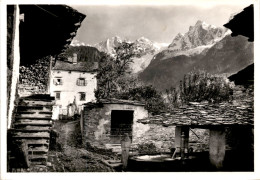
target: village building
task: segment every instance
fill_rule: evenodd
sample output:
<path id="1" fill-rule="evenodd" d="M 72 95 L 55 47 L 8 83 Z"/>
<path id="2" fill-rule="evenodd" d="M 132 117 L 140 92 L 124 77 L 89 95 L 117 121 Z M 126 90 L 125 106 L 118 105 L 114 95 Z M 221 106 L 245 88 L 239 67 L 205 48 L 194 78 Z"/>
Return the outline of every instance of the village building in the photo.
<path id="1" fill-rule="evenodd" d="M 159 115 L 151 116 L 137 121 L 147 126 L 154 124 L 169 127 L 175 127 L 175 132 L 174 145 L 175 151 L 173 156 L 177 157 L 181 157 L 182 160 L 188 160 L 190 155 L 196 159 L 196 154 L 203 154 L 199 152 L 190 153 L 190 137 L 192 129 L 208 129 L 209 131 L 208 147 L 203 150 L 206 154 L 204 153 L 204 157 L 200 155 L 200 166 L 197 170 L 211 170 L 240 171 L 252 171 L 254 166 L 254 151 L 253 146 L 254 140 L 253 136 L 254 120 L 253 96 L 249 96 L 239 102 L 227 103 L 229 102 L 215 104 L 192 102 L 179 108 L 176 108 L 172 111 L 168 113 L 162 113 Z M 194 146 L 192 148 L 194 151 Z"/>
<path id="2" fill-rule="evenodd" d="M 142 132 L 145 130 L 143 125 L 141 123 L 137 123 L 137 120 L 148 117 L 148 112 L 145 108 L 143 103 L 136 101 L 125 100 L 111 99 L 102 99 L 95 103 L 86 103 L 84 109 L 81 114 L 81 127 L 83 142 L 88 142 L 97 146 L 110 147 L 118 145 L 120 146 L 122 138 L 126 133 L 130 137 L 132 144 L 136 143 L 138 139 L 142 136 Z"/>
<path id="3" fill-rule="evenodd" d="M 97 87 L 97 81 L 96 77 L 97 63 L 90 64 L 86 62 L 77 62 L 77 54 L 73 54 L 73 57 L 69 57 L 67 61 L 63 61 L 57 60 L 54 67 L 51 69 L 50 78 L 50 95 L 55 97 L 55 105 L 53 108 L 53 119 L 58 119 L 60 115 L 65 115 L 70 117 L 81 112 L 83 106 L 82 105 L 86 103 L 95 101 L 95 91 Z"/>

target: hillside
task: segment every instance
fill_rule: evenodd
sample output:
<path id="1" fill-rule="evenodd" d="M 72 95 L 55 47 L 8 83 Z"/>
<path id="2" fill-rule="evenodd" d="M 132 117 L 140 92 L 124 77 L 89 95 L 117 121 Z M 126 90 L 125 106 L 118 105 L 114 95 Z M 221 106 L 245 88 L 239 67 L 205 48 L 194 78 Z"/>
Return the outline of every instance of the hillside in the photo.
<path id="1" fill-rule="evenodd" d="M 224 74 L 222 73 L 230 74 L 235 73 L 253 62 L 253 43 L 248 42 L 246 38 L 241 36 L 233 37 L 227 34 L 223 39 L 216 43 L 208 50 L 196 55 L 192 56 L 181 55 L 168 58 L 161 61 L 161 56 L 156 55 L 149 65 L 139 76 L 141 80 L 147 83 L 152 84 L 159 90 L 163 91 L 168 88 L 172 86 L 176 86 L 186 73 L 187 73 L 194 69 L 200 69 L 205 70 L 210 73 L 217 74 Z"/>

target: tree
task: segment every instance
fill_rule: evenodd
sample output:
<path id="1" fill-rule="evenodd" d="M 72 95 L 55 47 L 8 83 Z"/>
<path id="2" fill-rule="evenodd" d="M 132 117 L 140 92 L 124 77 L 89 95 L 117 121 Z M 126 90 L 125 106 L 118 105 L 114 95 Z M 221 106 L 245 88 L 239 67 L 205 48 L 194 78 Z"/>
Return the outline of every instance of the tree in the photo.
<path id="1" fill-rule="evenodd" d="M 100 67 L 97 75 L 98 83 L 98 89 L 95 93 L 96 97 L 99 98 L 107 98 L 116 97 L 124 90 L 127 83 L 128 83 L 128 87 L 132 85 L 129 83 L 134 81 L 127 81 L 127 74 L 129 77 L 129 66 L 133 61 L 133 57 L 137 56 L 136 55 L 134 50 L 133 43 L 122 42 L 119 46 L 115 48 L 115 53 L 114 55 L 110 55 L 103 53 L 101 58 L 100 61 Z M 131 78 L 130 76 L 128 79 Z"/>
<path id="2" fill-rule="evenodd" d="M 168 102 L 174 107 L 178 106 L 178 105 L 187 103 L 192 101 L 193 102 L 197 102 L 206 101 L 213 102 L 217 103 L 225 101 L 228 101 L 232 99 L 233 89 L 233 85 L 226 77 L 218 75 L 212 75 L 204 71 L 192 71 L 184 76 L 184 80 L 180 81 L 179 88 L 178 90 L 172 88 L 172 89 L 166 91 L 167 97 Z"/>
<path id="3" fill-rule="evenodd" d="M 165 110 L 165 107 L 164 100 L 161 93 L 158 92 L 155 88 L 150 85 L 141 85 L 139 86 L 128 90 L 128 91 L 121 94 L 120 93 L 120 98 L 123 99 L 133 100 L 140 101 L 145 103 L 145 108 L 150 112 L 154 114 L 157 114 Z"/>
<path id="4" fill-rule="evenodd" d="M 102 57 L 101 57 L 99 70 L 97 75 L 98 83 L 98 88 L 95 93 L 97 99 L 104 98 L 114 98 L 130 100 L 135 100 L 140 101 L 145 103 L 145 108 L 150 112 L 156 114 L 165 109 L 164 100 L 161 95 L 156 89 L 151 86 L 147 86 L 141 83 L 136 75 L 131 74 L 130 71 L 129 65 L 133 62 L 133 58 L 139 55 L 135 48 L 133 43 L 129 43 L 123 42 L 119 46 L 115 48 L 115 53 L 113 56 L 103 53 Z"/>

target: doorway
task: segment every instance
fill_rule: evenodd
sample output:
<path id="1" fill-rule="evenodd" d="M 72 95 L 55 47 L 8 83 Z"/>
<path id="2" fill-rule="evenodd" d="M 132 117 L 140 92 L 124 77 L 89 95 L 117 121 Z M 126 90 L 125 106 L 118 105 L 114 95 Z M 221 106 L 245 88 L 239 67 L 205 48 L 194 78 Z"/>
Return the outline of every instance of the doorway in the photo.
<path id="1" fill-rule="evenodd" d="M 120 143 L 122 136 L 126 133 L 128 134 L 131 140 L 132 140 L 132 133 L 133 117 L 134 111 L 130 110 L 112 110 L 111 115 L 111 140 L 112 142 L 110 143 L 118 144 Z"/>

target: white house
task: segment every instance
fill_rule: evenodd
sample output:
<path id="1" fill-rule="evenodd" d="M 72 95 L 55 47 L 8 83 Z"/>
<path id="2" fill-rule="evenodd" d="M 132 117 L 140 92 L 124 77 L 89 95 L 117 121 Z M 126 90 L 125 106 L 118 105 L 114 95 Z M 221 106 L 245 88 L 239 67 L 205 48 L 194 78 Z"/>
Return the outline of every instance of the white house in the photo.
<path id="1" fill-rule="evenodd" d="M 82 109 L 82 104 L 89 102 L 93 102 L 96 100 L 94 92 L 97 87 L 96 71 L 97 67 L 97 63 L 81 62 L 77 62 L 77 56 L 75 53 L 72 58 L 68 58 L 68 61 L 63 61 L 57 60 L 54 67 L 52 68 L 50 76 L 50 94 L 55 97 L 55 101 L 56 103 L 53 109 L 53 119 L 58 119 L 59 115 L 60 114 L 72 116 L 76 113 L 80 113 Z"/>

